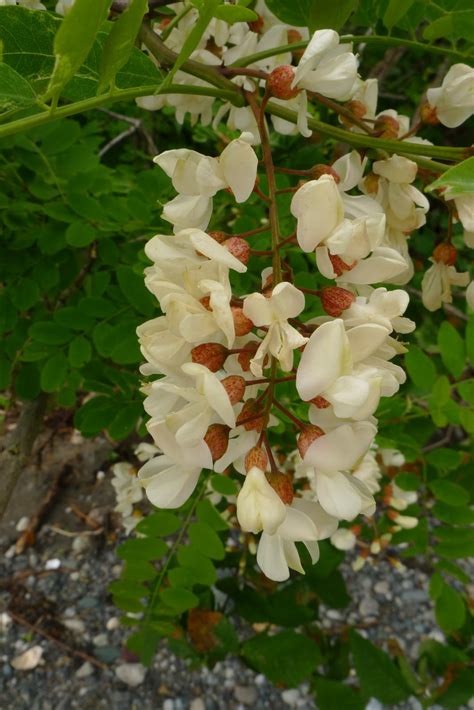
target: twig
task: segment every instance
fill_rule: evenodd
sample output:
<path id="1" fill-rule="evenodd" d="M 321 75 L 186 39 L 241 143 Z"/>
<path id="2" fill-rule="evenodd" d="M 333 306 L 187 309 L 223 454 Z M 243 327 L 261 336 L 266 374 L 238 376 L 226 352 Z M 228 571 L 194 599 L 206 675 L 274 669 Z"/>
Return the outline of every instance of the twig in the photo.
<path id="1" fill-rule="evenodd" d="M 40 507 L 32 518 L 27 528 L 18 539 L 15 545 L 15 550 L 16 554 L 21 554 L 27 546 L 34 544 L 36 533 L 44 519 L 52 508 L 53 504 L 61 489 L 62 480 L 72 471 L 72 467 L 66 464 L 57 474 Z"/>
<path id="2" fill-rule="evenodd" d="M 87 525 L 95 530 L 101 529 L 101 525 L 95 521 L 88 515 L 81 511 L 78 506 L 73 503 L 72 502 L 69 506 L 72 512 L 79 518 L 84 521 Z"/>
<path id="3" fill-rule="evenodd" d="M 135 133 L 139 128 L 138 124 L 139 120 L 137 118 L 137 122 L 133 125 L 132 125 L 127 129 L 123 131 L 112 139 L 101 148 L 99 152 L 99 157 L 101 158 L 110 150 L 124 140 L 129 136 Z"/>
<path id="4" fill-rule="evenodd" d="M 88 653 L 72 647 L 47 632 L 43 629 L 29 622 L 27 619 L 13 611 L 9 610 L 8 612 L 14 621 L 23 626 L 24 626 L 34 633 L 39 635 L 45 638 L 49 641 L 55 644 L 67 653 L 82 659 L 103 670 L 107 669 L 107 665 L 103 663 Z"/>
<path id="5" fill-rule="evenodd" d="M 443 306 L 445 312 L 456 317 L 461 319 L 465 321 L 469 320 L 467 315 L 460 310 L 454 306 L 450 304 L 444 303 Z M 422 296 L 422 292 L 410 286 L 405 286 L 405 290 L 409 293 L 415 296 L 421 300 Z"/>
<path id="6" fill-rule="evenodd" d="M 83 537 L 101 535 L 104 531 L 103 526 L 95 530 L 76 531 L 72 531 L 66 530 L 55 525 L 47 525 L 47 529 L 52 531 L 65 537 Z"/>

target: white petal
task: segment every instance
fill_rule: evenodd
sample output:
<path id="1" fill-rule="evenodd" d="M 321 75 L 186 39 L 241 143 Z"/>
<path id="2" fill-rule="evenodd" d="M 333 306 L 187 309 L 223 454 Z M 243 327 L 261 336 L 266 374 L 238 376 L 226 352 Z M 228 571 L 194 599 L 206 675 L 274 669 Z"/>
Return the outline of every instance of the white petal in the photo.
<path id="1" fill-rule="evenodd" d="M 308 401 L 321 393 L 339 377 L 351 371 L 351 352 L 342 319 L 336 319 L 318 327 L 309 340 L 305 347 L 299 365 L 296 378 L 296 387 L 300 396 L 304 401 Z"/>
<path id="2" fill-rule="evenodd" d="M 376 428 L 371 422 L 357 422 L 351 425 L 345 424 L 318 438 L 309 447 L 304 458 L 304 462 L 313 465 L 318 470 L 329 473 L 344 470 L 350 470 L 367 451 L 376 433 Z"/>
<path id="3" fill-rule="evenodd" d="M 246 201 L 252 193 L 255 183 L 257 173 L 258 159 L 253 149 L 246 140 L 237 139 L 233 141 L 225 148 L 220 157 L 219 162 L 225 179 L 232 191 L 237 202 L 240 203 Z"/>
<path id="4" fill-rule="evenodd" d="M 286 581 L 289 577 L 289 569 L 283 549 L 283 540 L 277 535 L 270 535 L 263 532 L 261 536 L 257 551 L 257 563 L 265 575 L 270 579 L 276 581 Z"/>

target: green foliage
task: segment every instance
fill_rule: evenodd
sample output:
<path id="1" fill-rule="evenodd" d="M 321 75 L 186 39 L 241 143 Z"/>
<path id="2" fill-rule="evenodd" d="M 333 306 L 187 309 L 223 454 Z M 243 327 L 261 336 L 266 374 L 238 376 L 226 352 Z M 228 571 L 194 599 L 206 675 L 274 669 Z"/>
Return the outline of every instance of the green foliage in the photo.
<path id="1" fill-rule="evenodd" d="M 448 188 L 451 195 L 457 195 L 474 192 L 474 157 L 471 157 L 451 168 L 445 172 L 435 181 L 429 185 L 426 189 L 432 191 L 437 189 Z"/>
<path id="2" fill-rule="evenodd" d="M 350 635 L 351 648 L 357 673 L 363 692 L 369 697 L 374 697 L 387 704 L 394 704 L 405 700 L 410 694 L 410 690 L 401 672 L 387 654 L 352 629 Z"/>
<path id="3" fill-rule="evenodd" d="M 261 634 L 250 639 L 242 645 L 242 655 L 254 669 L 266 675 L 271 681 L 293 687 L 305 680 L 315 669 L 321 658 L 318 646 L 307 636 L 291 631 L 285 631 L 272 636 Z"/>
<path id="4" fill-rule="evenodd" d="M 340 2 L 331 4 L 317 0 L 296 0 L 295 2 L 289 3 L 284 0 L 267 0 L 266 4 L 273 13 L 281 20 L 286 23 L 297 26 L 308 26 L 311 31 L 329 28 L 339 30 L 344 24 L 358 5 L 358 0 L 341 0 Z"/>

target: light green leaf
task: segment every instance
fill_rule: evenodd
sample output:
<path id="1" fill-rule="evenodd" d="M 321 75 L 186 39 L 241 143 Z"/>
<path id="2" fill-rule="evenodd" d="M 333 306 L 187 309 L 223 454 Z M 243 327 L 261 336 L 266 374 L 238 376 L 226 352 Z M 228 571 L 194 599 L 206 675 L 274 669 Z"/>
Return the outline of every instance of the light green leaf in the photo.
<path id="1" fill-rule="evenodd" d="M 76 368 L 80 368 L 86 363 L 90 361 L 92 353 L 92 349 L 88 340 L 83 336 L 79 335 L 70 342 L 68 352 L 68 357 L 71 367 Z"/>
<path id="2" fill-rule="evenodd" d="M 426 191 L 432 191 L 438 189 L 449 189 L 449 194 L 454 196 L 466 193 L 474 193 L 474 157 L 470 157 L 462 162 L 446 171 L 434 182 L 427 186 Z"/>
<path id="3" fill-rule="evenodd" d="M 177 587 L 173 587 L 171 588 L 165 589 L 161 592 L 160 596 L 163 602 L 174 609 L 177 613 L 181 613 L 198 605 L 199 601 L 198 597 L 189 590 Z"/>
<path id="4" fill-rule="evenodd" d="M 189 537 L 192 543 L 205 555 L 211 558 L 219 560 L 224 558 L 225 552 L 224 547 L 221 540 L 215 531 L 208 525 L 204 523 L 193 523 L 189 529 Z"/>
<path id="5" fill-rule="evenodd" d="M 456 40 L 463 39 L 474 41 L 474 10 L 467 10 L 448 13 L 430 23 L 423 31 L 423 37 L 430 41 L 440 38 L 452 38 Z"/>
<path id="6" fill-rule="evenodd" d="M 110 32 L 104 44 L 99 71 L 99 93 L 115 85 L 115 78 L 118 72 L 127 62 L 131 53 L 144 15 L 148 9 L 148 0 L 131 0 L 130 4 L 114 23 Z"/>
<path id="7" fill-rule="evenodd" d="M 412 345 L 405 356 L 405 363 L 409 374 L 415 385 L 420 389 L 427 392 L 431 391 L 436 379 L 436 368 L 432 360 L 418 347 Z"/>
<path id="8" fill-rule="evenodd" d="M 258 19 L 258 14 L 251 9 L 238 5 L 219 5 L 214 12 L 214 17 L 223 20 L 228 23 L 231 24 L 238 22 L 252 22 Z"/>
<path id="9" fill-rule="evenodd" d="M 271 11 L 282 21 L 291 25 L 302 27 L 308 26 L 311 31 L 319 29 L 332 29 L 339 30 L 347 20 L 358 5 L 358 0 L 340 0 L 332 3 L 321 0 L 293 0 L 291 3 L 286 0 L 266 0 L 266 4 Z"/>
<path id="10" fill-rule="evenodd" d="M 404 16 L 415 2 L 415 0 L 390 0 L 387 8 L 383 17 L 383 23 L 390 33 L 392 29 Z"/>
<path id="11" fill-rule="evenodd" d="M 201 549 L 195 545 L 188 545 L 178 549 L 177 557 L 179 564 L 188 571 L 191 576 L 194 583 L 209 586 L 213 585 L 216 580 L 216 571 L 214 566 L 210 559 L 199 551 Z"/>
<path id="12" fill-rule="evenodd" d="M 161 559 L 168 551 L 166 543 L 162 540 L 152 538 L 144 537 L 142 538 L 130 539 L 119 545 L 116 551 L 119 558 L 124 560 L 131 561 L 139 560 L 152 561 Z"/>
<path id="13" fill-rule="evenodd" d="M 466 350 L 469 361 L 474 367 L 474 315 L 471 315 L 467 324 L 465 337 L 466 341 Z"/>
<path id="14" fill-rule="evenodd" d="M 6 112 L 18 108 L 23 108 L 33 105 L 36 100 L 36 96 L 29 82 L 16 72 L 13 68 L 2 62 L 0 65 L 0 112 Z"/>
<path id="15" fill-rule="evenodd" d="M 46 101 L 51 99 L 57 100 L 63 88 L 74 76 L 85 60 L 92 46 L 102 24 L 106 19 L 111 0 L 76 0 L 59 27 L 54 39 L 55 66 L 43 99 Z"/>
<path id="16" fill-rule="evenodd" d="M 467 490 L 458 484 L 448 480 L 439 478 L 429 483 L 429 487 L 437 499 L 452 506 L 461 506 L 466 505 L 469 501 L 469 494 Z"/>
<path id="17" fill-rule="evenodd" d="M 173 513 L 166 511 L 161 511 L 147 516 L 147 517 L 140 521 L 136 527 L 137 532 L 149 536 L 163 537 L 175 533 L 181 526 L 181 520 Z"/>
<path id="18" fill-rule="evenodd" d="M 438 346 L 440 350 L 441 357 L 445 366 L 454 377 L 459 378 L 464 369 L 466 356 L 464 342 L 461 336 L 453 326 L 448 321 L 444 321 L 441 325 L 438 334 Z"/>
<path id="19" fill-rule="evenodd" d="M 214 490 L 222 495 L 226 496 L 235 495 L 237 492 L 237 485 L 233 480 L 226 476 L 219 474 L 214 474 L 211 479 L 211 484 Z"/>

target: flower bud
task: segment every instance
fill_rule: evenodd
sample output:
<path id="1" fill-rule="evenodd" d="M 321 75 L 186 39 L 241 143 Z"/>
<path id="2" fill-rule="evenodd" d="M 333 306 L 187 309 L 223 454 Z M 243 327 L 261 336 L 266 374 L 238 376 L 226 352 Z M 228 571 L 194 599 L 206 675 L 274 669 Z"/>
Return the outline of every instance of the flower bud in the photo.
<path id="1" fill-rule="evenodd" d="M 250 342 L 245 345 L 245 350 L 239 353 L 237 359 L 239 364 L 244 372 L 250 372 L 250 361 L 254 356 L 258 348 L 258 343 Z"/>
<path id="2" fill-rule="evenodd" d="M 247 264 L 249 260 L 250 254 L 250 247 L 246 240 L 239 237 L 231 237 L 223 242 L 223 246 L 236 258 L 243 264 Z"/>
<path id="3" fill-rule="evenodd" d="M 335 255 L 329 254 L 329 257 L 336 275 L 339 277 L 343 274 L 344 271 L 349 271 L 357 265 L 357 261 L 352 262 L 350 265 L 343 261 L 339 256 Z"/>
<path id="4" fill-rule="evenodd" d="M 233 406 L 239 402 L 240 402 L 245 392 L 246 381 L 243 377 L 236 375 L 231 375 L 221 380 L 221 383 L 225 389 L 228 395 L 230 401 Z"/>
<path id="5" fill-rule="evenodd" d="M 325 409 L 331 406 L 330 402 L 326 399 L 320 395 L 319 395 L 308 401 L 310 402 L 308 403 L 314 404 L 317 408 L 321 409 Z"/>
<path id="6" fill-rule="evenodd" d="M 391 510 L 387 512 L 387 517 L 395 523 L 399 528 L 411 529 L 417 526 L 419 521 L 416 517 L 412 516 L 408 516 L 400 515 L 399 511 Z"/>
<path id="7" fill-rule="evenodd" d="M 239 426 L 241 422 L 251 418 L 251 421 L 247 421 L 243 424 L 245 431 L 250 431 L 254 430 L 258 432 L 262 431 L 265 424 L 265 418 L 262 407 L 258 404 L 257 405 L 254 397 L 245 401 L 242 409 L 236 420 L 236 425 Z"/>
<path id="8" fill-rule="evenodd" d="M 375 131 L 379 133 L 379 137 L 389 139 L 397 139 L 400 129 L 400 125 L 398 121 L 393 117 L 388 115 L 380 115 L 376 120 L 374 127 Z"/>
<path id="9" fill-rule="evenodd" d="M 346 289 L 338 287 L 327 287 L 322 290 L 321 297 L 321 303 L 326 313 L 331 316 L 337 318 L 340 316 L 345 309 L 349 308 L 356 298 L 354 294 Z"/>
<path id="10" fill-rule="evenodd" d="M 261 447 L 255 446 L 248 452 L 245 458 L 245 469 L 247 473 L 252 467 L 256 467 L 263 471 L 267 470 L 268 464 L 268 458 L 266 453 Z"/>
<path id="11" fill-rule="evenodd" d="M 261 469 L 253 466 L 246 475 L 244 484 L 237 498 L 237 518 L 243 531 L 257 533 L 263 530 L 269 534 L 274 534 L 286 516 L 286 508 L 281 500 L 267 480 Z"/>
<path id="12" fill-rule="evenodd" d="M 264 20 L 263 16 L 259 15 L 257 19 L 250 22 L 248 22 L 249 29 L 253 32 L 259 34 L 263 31 L 264 24 Z"/>
<path id="13" fill-rule="evenodd" d="M 353 100 L 346 103 L 345 106 L 352 112 L 354 116 L 361 119 L 366 115 L 367 111 L 367 106 L 362 102 L 357 100 Z"/>
<path id="14" fill-rule="evenodd" d="M 436 107 L 426 102 L 421 106 L 420 116 L 423 123 L 430 125 L 436 125 L 440 123 L 437 113 Z"/>
<path id="15" fill-rule="evenodd" d="M 315 425 L 307 425 L 301 432 L 298 437 L 297 444 L 298 449 L 300 454 L 303 459 L 308 449 L 314 441 L 326 433 L 319 427 Z"/>
<path id="16" fill-rule="evenodd" d="M 216 423 L 209 426 L 205 436 L 204 441 L 210 450 L 213 462 L 214 462 L 221 458 L 225 453 L 228 447 L 230 428 L 225 425 Z"/>
<path id="17" fill-rule="evenodd" d="M 332 176 L 337 184 L 340 183 L 340 177 L 333 167 L 329 165 L 321 164 L 317 164 L 311 168 L 311 175 L 313 179 L 319 179 L 323 175 L 327 174 Z"/>
<path id="18" fill-rule="evenodd" d="M 273 489 L 278 495 L 282 502 L 290 506 L 294 498 L 294 494 L 292 482 L 288 474 L 284 474 L 280 472 L 276 473 L 272 472 L 267 474 L 267 479 Z"/>
<path id="19" fill-rule="evenodd" d="M 289 100 L 297 96 L 300 90 L 296 87 L 292 87 L 292 83 L 295 75 L 295 71 L 293 67 L 289 65 L 279 65 L 270 74 L 267 79 L 266 85 L 267 91 L 270 95 L 282 100 Z"/>
<path id="20" fill-rule="evenodd" d="M 254 325 L 252 321 L 245 315 L 242 308 L 237 306 L 231 306 L 231 309 L 234 322 L 235 335 L 238 337 L 243 336 L 249 333 L 253 329 Z"/>
<path id="21" fill-rule="evenodd" d="M 443 263 L 449 266 L 455 265 L 457 257 L 457 253 L 456 249 L 453 245 L 448 242 L 444 242 L 437 245 L 433 252 L 433 257 L 435 261 Z"/>
<path id="22" fill-rule="evenodd" d="M 203 365 L 213 372 L 216 372 L 221 369 L 228 354 L 228 350 L 222 344 L 209 342 L 194 347 L 191 351 L 192 362 Z"/>
<path id="23" fill-rule="evenodd" d="M 211 237 L 220 244 L 224 242 L 228 237 L 228 236 L 225 232 L 218 230 L 208 231 L 208 235 Z"/>

